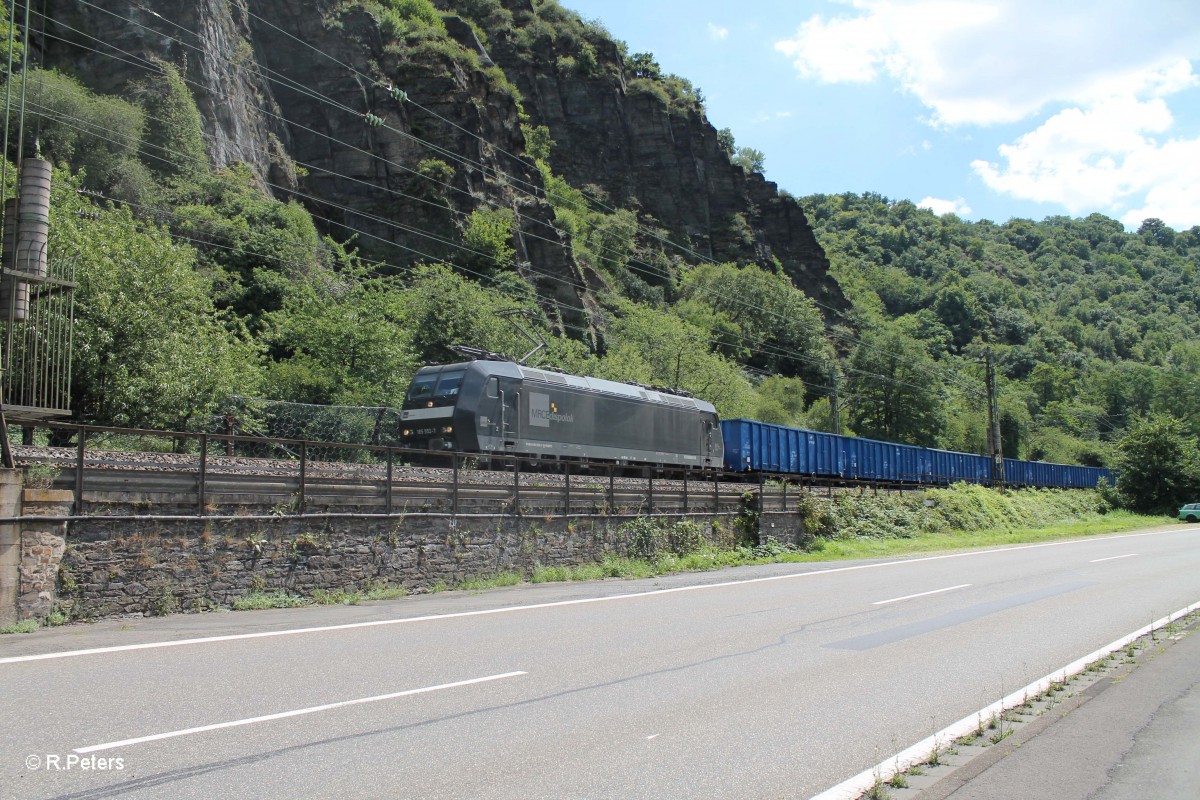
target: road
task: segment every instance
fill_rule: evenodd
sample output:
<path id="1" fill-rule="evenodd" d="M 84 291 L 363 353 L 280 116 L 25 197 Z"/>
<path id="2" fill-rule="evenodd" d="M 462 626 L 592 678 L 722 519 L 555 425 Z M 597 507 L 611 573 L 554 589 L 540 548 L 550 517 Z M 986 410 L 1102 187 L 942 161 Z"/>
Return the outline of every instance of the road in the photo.
<path id="1" fill-rule="evenodd" d="M 1174 526 L 1149 532 L 890 561 L 752 567 L 647 580 L 514 587 L 479 593 L 443 593 L 368 605 L 111 621 L 0 639 L 0 797 L 23 798 L 173 797 L 624 798 L 808 798 L 1106 643 L 1200 599 L 1200 526 Z"/>

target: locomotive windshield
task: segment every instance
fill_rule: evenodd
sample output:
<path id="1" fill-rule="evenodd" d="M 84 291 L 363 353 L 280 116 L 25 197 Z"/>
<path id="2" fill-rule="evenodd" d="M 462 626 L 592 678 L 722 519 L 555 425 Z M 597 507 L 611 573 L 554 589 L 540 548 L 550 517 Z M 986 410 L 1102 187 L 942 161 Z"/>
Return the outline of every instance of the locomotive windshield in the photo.
<path id="1" fill-rule="evenodd" d="M 408 408 L 415 408 L 428 404 L 443 405 L 448 401 L 452 401 L 457 397 L 465 372 L 464 368 L 451 370 L 423 372 L 416 375 L 410 386 L 404 406 Z"/>
<path id="2" fill-rule="evenodd" d="M 416 375 L 413 380 L 408 393 L 407 400 L 412 403 L 432 397 L 433 393 L 438 377 L 438 373 L 426 373 Z"/>
<path id="3" fill-rule="evenodd" d="M 457 370 L 442 372 L 433 395 L 435 399 L 446 399 L 455 397 L 458 393 L 463 378 L 465 374 L 465 370 Z"/>

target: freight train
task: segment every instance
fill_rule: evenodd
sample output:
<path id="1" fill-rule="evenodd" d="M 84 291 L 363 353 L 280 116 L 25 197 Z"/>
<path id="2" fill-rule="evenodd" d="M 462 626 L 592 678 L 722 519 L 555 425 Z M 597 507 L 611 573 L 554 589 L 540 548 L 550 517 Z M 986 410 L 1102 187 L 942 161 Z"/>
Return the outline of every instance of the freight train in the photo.
<path id="1" fill-rule="evenodd" d="M 799 429 L 742 419 L 722 421 L 725 469 L 734 472 L 751 472 L 816 479 L 944 485 L 955 482 L 991 484 L 996 482 L 991 459 L 986 456 Z M 1023 487 L 1095 488 L 1100 481 L 1113 482 L 1113 472 L 1106 468 L 1066 465 L 1004 458 L 1004 484 Z"/>
<path id="2" fill-rule="evenodd" d="M 743 419 L 719 420 L 713 405 L 678 392 L 532 368 L 511 361 L 475 360 L 467 362 L 423 367 L 414 377 L 401 410 L 401 446 L 423 451 L 462 452 L 542 460 L 555 459 L 623 466 L 653 466 L 777 476 L 818 481 L 875 482 L 893 484 L 943 485 L 955 482 L 994 484 L 991 459 L 986 456 L 817 432 Z M 1091 488 L 1114 477 L 1109 469 L 1004 459 L 1004 483 L 1017 486 L 1069 488 Z"/>

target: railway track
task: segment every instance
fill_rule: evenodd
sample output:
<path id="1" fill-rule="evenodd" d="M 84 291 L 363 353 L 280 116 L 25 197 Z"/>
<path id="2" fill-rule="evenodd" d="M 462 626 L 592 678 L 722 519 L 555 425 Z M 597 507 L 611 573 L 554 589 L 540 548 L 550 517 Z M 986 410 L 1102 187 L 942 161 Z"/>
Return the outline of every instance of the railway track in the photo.
<path id="1" fill-rule="evenodd" d="M 581 474 L 570 465 L 558 464 L 562 471 L 508 471 L 476 469 L 467 458 L 456 467 L 438 468 L 308 459 L 303 461 L 233 456 L 88 450 L 82 456 L 72 448 L 16 446 L 13 455 L 18 466 L 33 467 L 49 488 L 74 492 L 76 516 L 145 515 L 147 508 L 168 509 L 175 515 L 211 516 L 236 514 L 250 505 L 271 507 L 274 515 L 311 514 L 480 514 L 563 515 L 733 513 L 741 509 L 748 484 L 726 480 L 711 474 L 702 479 Z M 776 488 L 776 505 L 787 505 L 788 488 Z"/>

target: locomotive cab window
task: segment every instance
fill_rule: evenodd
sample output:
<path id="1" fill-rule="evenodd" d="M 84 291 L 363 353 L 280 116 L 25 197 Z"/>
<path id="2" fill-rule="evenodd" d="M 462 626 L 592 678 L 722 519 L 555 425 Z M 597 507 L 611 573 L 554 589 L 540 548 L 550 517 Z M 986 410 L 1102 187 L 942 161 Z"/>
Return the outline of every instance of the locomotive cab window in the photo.
<path id="1" fill-rule="evenodd" d="M 499 398 L 499 381 L 497 377 L 494 376 L 489 378 L 486 385 L 486 393 L 488 398 L 494 399 Z"/>
<path id="2" fill-rule="evenodd" d="M 465 369 L 452 371 L 443 372 L 440 377 L 433 395 L 435 399 L 442 399 L 451 398 L 457 396 L 465 373 Z"/>
<path id="3" fill-rule="evenodd" d="M 432 372 L 415 376 L 409 390 L 407 399 L 411 402 L 427 399 L 433 395 L 434 387 L 437 381 L 438 374 Z"/>

